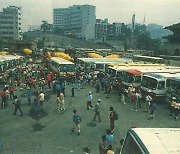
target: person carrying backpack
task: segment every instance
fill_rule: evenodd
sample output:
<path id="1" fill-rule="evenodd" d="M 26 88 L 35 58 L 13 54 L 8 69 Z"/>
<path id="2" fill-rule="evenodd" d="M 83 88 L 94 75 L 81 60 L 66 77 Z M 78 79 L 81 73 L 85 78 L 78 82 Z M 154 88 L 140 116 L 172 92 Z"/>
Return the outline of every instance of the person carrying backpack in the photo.
<path id="1" fill-rule="evenodd" d="M 75 131 L 75 127 L 77 127 L 77 130 L 79 136 L 80 134 L 80 124 L 82 120 L 80 116 L 77 111 L 78 110 L 73 110 L 73 127 L 72 131 L 73 133 Z"/>

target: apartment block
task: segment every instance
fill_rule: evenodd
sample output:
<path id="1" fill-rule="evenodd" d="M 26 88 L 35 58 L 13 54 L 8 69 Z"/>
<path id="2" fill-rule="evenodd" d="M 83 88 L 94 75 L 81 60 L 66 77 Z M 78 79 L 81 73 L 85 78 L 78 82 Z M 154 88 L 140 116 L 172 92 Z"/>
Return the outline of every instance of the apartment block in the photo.
<path id="1" fill-rule="evenodd" d="M 3 39 L 5 41 L 16 39 L 18 39 L 16 40 L 22 39 L 21 21 L 21 8 L 19 7 L 14 6 L 10 6 L 6 8 L 5 7 L 1 13 L 0 11 L 0 39 Z"/>
<path id="2" fill-rule="evenodd" d="M 57 8 L 53 9 L 53 26 L 56 27 L 57 27 L 63 31 L 64 31 L 64 35 L 70 36 L 83 39 L 86 40 L 94 40 L 95 30 L 96 15 L 95 14 L 95 6 L 89 5 L 74 5 L 67 8 Z"/>

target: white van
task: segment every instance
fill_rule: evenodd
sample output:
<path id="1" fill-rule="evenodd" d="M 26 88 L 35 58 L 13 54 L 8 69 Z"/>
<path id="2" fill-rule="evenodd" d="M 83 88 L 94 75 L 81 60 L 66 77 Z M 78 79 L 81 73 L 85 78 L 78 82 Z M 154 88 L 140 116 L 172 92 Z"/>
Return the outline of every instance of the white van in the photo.
<path id="1" fill-rule="evenodd" d="M 127 134 L 120 152 L 120 154 L 180 154 L 180 128 L 132 128 L 128 130 Z"/>

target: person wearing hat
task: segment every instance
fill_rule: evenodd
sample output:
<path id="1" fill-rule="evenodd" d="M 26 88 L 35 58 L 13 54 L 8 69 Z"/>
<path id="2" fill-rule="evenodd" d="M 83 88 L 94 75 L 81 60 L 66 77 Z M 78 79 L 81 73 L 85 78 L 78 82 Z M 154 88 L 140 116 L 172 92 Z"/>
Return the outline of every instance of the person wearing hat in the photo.
<path id="1" fill-rule="evenodd" d="M 97 115 L 100 123 L 101 122 L 100 111 L 100 104 L 101 100 L 99 98 L 98 101 L 95 106 L 94 109 L 95 113 L 93 121 L 97 121 L 96 120 Z"/>
<path id="2" fill-rule="evenodd" d="M 89 110 L 89 107 L 93 108 L 92 103 L 92 97 L 93 99 L 92 94 L 90 91 L 87 97 L 87 110 Z"/>

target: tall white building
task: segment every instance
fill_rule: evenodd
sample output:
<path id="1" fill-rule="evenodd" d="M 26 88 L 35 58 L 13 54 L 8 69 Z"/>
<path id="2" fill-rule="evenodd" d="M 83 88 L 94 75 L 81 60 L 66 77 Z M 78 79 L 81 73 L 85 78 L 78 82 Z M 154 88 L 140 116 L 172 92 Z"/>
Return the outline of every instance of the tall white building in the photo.
<path id="1" fill-rule="evenodd" d="M 53 9 L 53 26 L 56 27 L 61 28 L 59 29 L 63 30 L 65 35 L 71 35 L 75 37 L 80 38 L 87 40 L 94 40 L 95 28 L 96 17 L 95 14 L 95 6 L 89 5 L 74 5 L 67 8 L 57 8 Z"/>
<path id="2" fill-rule="evenodd" d="M 21 8 L 19 7 L 14 6 L 10 6 L 8 7 L 3 9 L 3 12 L 0 12 L 0 38 L 4 40 L 21 39 L 22 39 L 21 21 Z"/>

